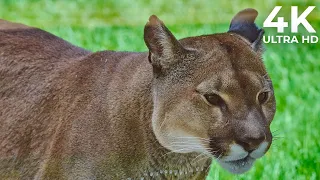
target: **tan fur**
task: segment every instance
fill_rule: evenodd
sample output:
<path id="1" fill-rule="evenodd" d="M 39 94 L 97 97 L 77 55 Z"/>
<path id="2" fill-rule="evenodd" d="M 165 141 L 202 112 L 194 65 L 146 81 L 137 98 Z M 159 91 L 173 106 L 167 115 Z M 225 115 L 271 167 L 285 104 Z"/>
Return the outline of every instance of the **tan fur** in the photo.
<path id="1" fill-rule="evenodd" d="M 156 53 L 151 45 L 153 37 L 150 28 L 166 27 L 156 17 L 152 17 L 145 30 L 145 39 L 151 53 L 116 52 L 106 51 L 92 53 L 86 50 L 76 47 L 61 39 L 41 30 L 0 20 L 0 179 L 121 179 L 130 178 L 135 179 L 143 177 L 147 179 L 205 179 L 211 162 L 210 156 L 196 158 L 202 150 L 197 151 L 177 152 L 172 143 L 183 142 L 176 137 L 194 136 L 198 138 L 215 139 L 220 138 L 219 146 L 224 154 L 228 153 L 227 145 L 234 141 L 234 129 L 240 128 L 247 133 L 242 123 L 233 119 L 244 121 L 249 112 L 268 121 L 257 123 L 266 128 L 268 141 L 271 141 L 271 134 L 268 129 L 274 114 L 275 108 L 273 92 L 268 103 L 261 109 L 256 103 L 257 93 L 264 88 L 272 88 L 263 84 L 270 81 L 263 76 L 267 74 L 262 62 L 259 53 L 255 52 L 248 42 L 235 33 L 227 33 L 187 38 L 176 42 L 173 35 L 160 34 L 155 38 L 166 39 L 157 45 L 164 47 Z M 203 99 L 202 92 L 213 92 L 221 94 L 228 105 L 228 113 L 224 113 L 217 108 L 210 105 Z M 214 148 L 210 143 L 200 140 L 201 147 Z M 154 174 L 161 171 L 173 170 L 172 174 L 168 173 Z M 203 171 L 194 171 L 200 167 Z M 161 33 L 167 33 L 162 28 Z M 166 55 L 161 54 L 162 49 Z"/>
<path id="2" fill-rule="evenodd" d="M 4 20 L 0 19 L 0 30 L 8 30 L 13 29 L 11 30 L 18 29 L 28 29 L 29 27 L 25 25 L 18 23 L 9 22 Z"/>

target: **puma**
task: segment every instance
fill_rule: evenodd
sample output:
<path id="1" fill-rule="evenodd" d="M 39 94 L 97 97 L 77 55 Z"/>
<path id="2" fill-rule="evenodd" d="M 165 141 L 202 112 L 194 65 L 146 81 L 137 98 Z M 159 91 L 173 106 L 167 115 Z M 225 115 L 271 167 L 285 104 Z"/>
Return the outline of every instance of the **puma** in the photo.
<path id="1" fill-rule="evenodd" d="M 224 33 L 185 38 L 178 41 L 157 16 L 151 16 L 144 30 L 144 38 L 149 53 L 104 51 L 94 53 L 75 46 L 51 34 L 39 29 L 2 20 L 0 22 L 0 179 L 143 179 L 206 179 L 212 159 L 216 159 L 223 168 L 232 173 L 243 173 L 249 170 L 255 161 L 266 153 L 272 142 L 270 127 L 276 108 L 273 87 L 262 60 L 263 45 L 261 40 L 265 32 L 256 26 L 254 22 L 258 14 L 253 8 L 241 11 L 232 19 L 229 31 Z"/>

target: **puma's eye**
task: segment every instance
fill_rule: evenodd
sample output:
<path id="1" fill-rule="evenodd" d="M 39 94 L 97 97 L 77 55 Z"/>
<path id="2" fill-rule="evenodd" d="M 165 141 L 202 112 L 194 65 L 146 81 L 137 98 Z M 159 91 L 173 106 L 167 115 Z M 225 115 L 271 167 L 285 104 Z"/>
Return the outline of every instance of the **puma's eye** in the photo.
<path id="1" fill-rule="evenodd" d="M 204 96 L 208 102 L 212 105 L 217 106 L 223 106 L 225 104 L 224 101 L 219 95 L 215 94 L 205 94 Z"/>
<path id="2" fill-rule="evenodd" d="M 269 97 L 269 92 L 263 92 L 259 93 L 259 94 L 257 98 L 259 103 L 262 104 L 266 103 L 268 101 Z"/>

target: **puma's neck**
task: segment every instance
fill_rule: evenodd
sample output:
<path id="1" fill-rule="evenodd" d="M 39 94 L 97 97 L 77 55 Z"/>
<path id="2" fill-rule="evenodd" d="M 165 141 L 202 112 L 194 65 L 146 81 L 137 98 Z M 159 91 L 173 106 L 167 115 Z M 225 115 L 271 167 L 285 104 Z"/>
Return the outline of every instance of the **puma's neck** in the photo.
<path id="1" fill-rule="evenodd" d="M 150 165 L 143 172 L 143 178 L 151 177 L 157 177 L 158 176 L 162 178 L 171 179 L 169 178 L 176 179 L 189 179 L 193 178 L 198 179 L 205 179 L 210 169 L 211 159 L 209 159 L 207 155 L 196 153 L 184 153 L 186 154 L 172 152 L 166 149 L 162 146 L 159 143 L 156 139 L 152 131 L 151 126 L 148 126 L 151 128 L 148 128 L 149 134 L 147 142 L 148 154 Z"/>

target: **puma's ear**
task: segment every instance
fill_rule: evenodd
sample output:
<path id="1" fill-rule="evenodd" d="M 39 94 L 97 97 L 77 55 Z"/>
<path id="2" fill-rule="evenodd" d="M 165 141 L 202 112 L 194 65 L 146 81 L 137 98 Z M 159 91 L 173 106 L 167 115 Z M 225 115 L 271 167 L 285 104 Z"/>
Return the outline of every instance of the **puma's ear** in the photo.
<path id="1" fill-rule="evenodd" d="M 264 32 L 264 30 L 257 27 L 256 23 L 255 25 L 255 20 L 258 14 L 258 12 L 254 9 L 249 8 L 241 11 L 236 14 L 232 20 L 228 32 L 233 32 L 238 34 L 250 41 L 252 48 L 256 51 L 262 51 L 263 47 L 262 46 L 262 40 Z"/>
<path id="2" fill-rule="evenodd" d="M 145 25 L 144 32 L 144 40 L 149 50 L 149 60 L 154 67 L 162 69 L 165 68 L 174 63 L 175 59 L 174 56 L 181 53 L 184 49 L 182 46 L 174 36 L 168 29 L 161 20 L 156 17 L 158 16 L 153 15 L 149 17 L 149 22 Z"/>

